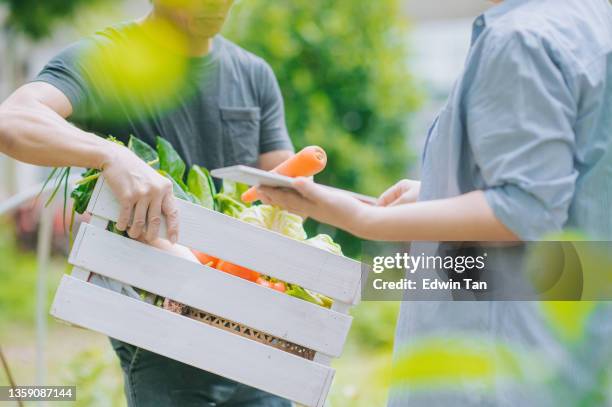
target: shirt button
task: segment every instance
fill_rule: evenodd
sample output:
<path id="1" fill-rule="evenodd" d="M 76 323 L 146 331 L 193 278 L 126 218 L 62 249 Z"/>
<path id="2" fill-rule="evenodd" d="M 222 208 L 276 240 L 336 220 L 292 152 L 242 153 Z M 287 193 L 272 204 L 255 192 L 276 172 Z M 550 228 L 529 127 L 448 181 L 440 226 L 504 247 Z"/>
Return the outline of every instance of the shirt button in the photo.
<path id="1" fill-rule="evenodd" d="M 479 18 L 475 21 L 475 25 L 478 27 L 482 27 L 484 24 L 484 20 L 483 22 L 482 18 Z"/>

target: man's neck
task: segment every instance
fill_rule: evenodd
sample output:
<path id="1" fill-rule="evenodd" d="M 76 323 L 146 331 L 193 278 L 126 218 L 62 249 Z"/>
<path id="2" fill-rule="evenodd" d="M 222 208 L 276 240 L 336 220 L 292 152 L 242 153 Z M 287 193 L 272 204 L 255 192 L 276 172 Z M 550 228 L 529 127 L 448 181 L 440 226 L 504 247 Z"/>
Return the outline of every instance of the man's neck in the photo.
<path id="1" fill-rule="evenodd" d="M 191 57 L 202 57 L 207 55 L 212 51 L 213 45 L 213 38 L 196 38 L 177 28 L 175 24 L 164 16 L 154 11 L 136 21 L 147 32 L 152 33 L 153 39 L 160 42 L 163 46 L 181 54 Z M 160 30 L 159 27 L 164 27 L 164 31 L 169 30 L 174 33 L 170 36 L 158 35 Z"/>

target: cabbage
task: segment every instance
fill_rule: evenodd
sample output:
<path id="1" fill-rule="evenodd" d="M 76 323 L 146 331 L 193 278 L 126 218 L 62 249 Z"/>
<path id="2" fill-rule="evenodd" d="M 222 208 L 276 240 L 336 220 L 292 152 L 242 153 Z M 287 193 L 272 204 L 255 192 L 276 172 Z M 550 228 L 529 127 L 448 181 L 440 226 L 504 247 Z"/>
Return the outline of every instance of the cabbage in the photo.
<path id="1" fill-rule="evenodd" d="M 299 216 L 274 206 L 266 205 L 259 205 L 250 207 L 245 209 L 239 214 L 238 219 L 250 224 L 274 231 L 297 240 L 305 240 L 307 236 L 303 226 L 303 219 Z"/>
<path id="2" fill-rule="evenodd" d="M 328 235 L 324 234 L 320 234 L 305 241 L 307 243 L 320 249 L 339 255 L 343 255 L 340 245 L 334 242 L 332 238 Z"/>

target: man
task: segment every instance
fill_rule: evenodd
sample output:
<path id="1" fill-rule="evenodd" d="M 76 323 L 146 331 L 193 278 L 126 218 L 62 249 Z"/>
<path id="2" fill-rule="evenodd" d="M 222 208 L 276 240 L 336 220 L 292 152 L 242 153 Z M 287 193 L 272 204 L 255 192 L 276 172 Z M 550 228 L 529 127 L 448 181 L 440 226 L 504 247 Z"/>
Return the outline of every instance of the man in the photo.
<path id="1" fill-rule="evenodd" d="M 156 240 L 163 214 L 167 219 L 169 240 L 175 244 L 179 230 L 171 183 L 149 167 L 126 148 L 98 136 L 113 136 L 124 142 L 133 134 L 153 146 L 158 135 L 170 141 L 189 166 L 196 164 L 212 168 L 236 164 L 257 165 L 267 171 L 291 156 L 293 149 L 285 126 L 283 100 L 274 74 L 265 62 L 228 41 L 218 34 L 232 6 L 233 0 L 153 0 L 151 13 L 139 20 L 111 27 L 73 45 L 51 60 L 34 81 L 20 88 L 0 106 L 0 152 L 29 163 L 47 166 L 71 166 L 101 169 L 120 202 L 122 210 L 117 228 L 128 231 L 130 238 Z M 129 406 L 215 406 L 289 406 L 287 401 L 112 339 L 124 372 L 126 394 Z M 131 296 L 137 296 L 133 289 L 111 281 L 98 281 Z M 202 344 L 202 352 L 206 352 L 206 344 Z"/>
<path id="2" fill-rule="evenodd" d="M 578 230 L 591 240 L 612 241 L 612 6 L 608 0 L 505 0 L 475 19 L 470 50 L 465 67 L 446 105 L 430 129 L 423 155 L 422 182 L 401 181 L 382 195 L 378 207 L 369 206 L 301 179 L 294 183 L 299 193 L 261 187 L 263 201 L 277 204 L 372 240 L 413 241 L 412 254 L 442 255 L 454 245 L 418 241 L 538 241 L 566 230 Z M 439 301 L 434 293 L 424 295 L 426 301 L 402 303 L 396 334 L 396 370 L 390 403 L 392 407 L 415 406 L 550 406 L 611 405 L 610 383 L 612 360 L 612 307 L 610 303 L 544 303 L 517 301 L 489 301 L 497 292 L 522 287 L 525 256 L 521 245 L 489 245 L 483 277 L 500 283 L 478 298 L 486 301 Z M 597 264 L 598 275 L 605 275 L 606 263 L 586 256 L 580 260 Z M 555 255 L 554 260 L 568 263 L 571 258 Z M 434 276 L 445 276 L 444 270 L 435 269 Z"/>

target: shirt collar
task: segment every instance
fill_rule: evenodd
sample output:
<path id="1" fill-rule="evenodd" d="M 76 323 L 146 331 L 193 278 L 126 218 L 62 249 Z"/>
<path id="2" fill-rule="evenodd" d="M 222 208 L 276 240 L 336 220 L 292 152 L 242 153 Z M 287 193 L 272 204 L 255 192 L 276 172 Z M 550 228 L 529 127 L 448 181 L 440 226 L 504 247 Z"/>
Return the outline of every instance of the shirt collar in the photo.
<path id="1" fill-rule="evenodd" d="M 472 27 L 472 37 L 471 44 L 473 45 L 484 30 L 484 29 L 498 18 L 532 0 L 504 0 L 503 2 L 494 6 L 476 18 Z"/>
<path id="2" fill-rule="evenodd" d="M 487 10 L 483 15 L 487 23 L 492 23 L 496 19 L 502 16 L 526 3 L 532 0 L 504 0 L 504 1 Z"/>

